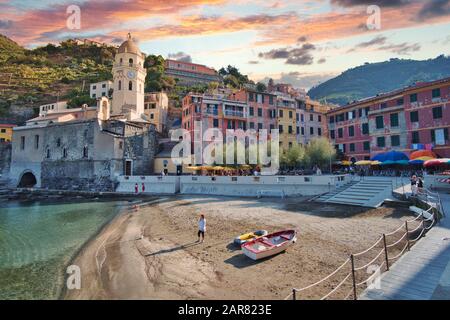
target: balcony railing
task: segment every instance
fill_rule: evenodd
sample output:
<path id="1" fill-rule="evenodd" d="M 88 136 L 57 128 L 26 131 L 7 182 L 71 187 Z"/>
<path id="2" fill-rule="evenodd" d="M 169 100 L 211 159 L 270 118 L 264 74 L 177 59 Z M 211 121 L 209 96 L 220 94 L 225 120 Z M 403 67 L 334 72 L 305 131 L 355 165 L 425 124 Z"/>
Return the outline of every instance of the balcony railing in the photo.
<path id="1" fill-rule="evenodd" d="M 207 109 L 206 112 L 206 114 L 213 115 L 217 116 L 218 114 L 218 110 L 212 109 Z"/>
<path id="2" fill-rule="evenodd" d="M 242 117 L 245 117 L 245 113 L 242 111 L 225 110 L 224 113 L 225 116 Z"/>

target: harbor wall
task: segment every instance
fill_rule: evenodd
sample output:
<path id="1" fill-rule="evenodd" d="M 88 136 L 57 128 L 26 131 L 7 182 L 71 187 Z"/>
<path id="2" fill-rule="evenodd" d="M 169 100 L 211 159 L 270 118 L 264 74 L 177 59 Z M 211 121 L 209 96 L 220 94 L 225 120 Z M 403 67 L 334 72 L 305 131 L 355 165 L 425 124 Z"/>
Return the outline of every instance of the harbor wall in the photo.
<path id="1" fill-rule="evenodd" d="M 263 196 L 312 196 L 322 194 L 331 191 L 344 184 L 349 182 L 350 177 L 345 175 L 336 176 L 326 175 L 319 176 L 222 176 L 215 176 L 217 177 L 206 176 L 122 176 L 117 179 L 119 183 L 116 192 L 135 193 L 136 183 L 138 186 L 138 193 L 153 194 L 173 194 L 177 193 L 186 194 L 215 195 L 238 196 L 254 197 Z M 141 190 L 144 183 L 145 191 Z"/>

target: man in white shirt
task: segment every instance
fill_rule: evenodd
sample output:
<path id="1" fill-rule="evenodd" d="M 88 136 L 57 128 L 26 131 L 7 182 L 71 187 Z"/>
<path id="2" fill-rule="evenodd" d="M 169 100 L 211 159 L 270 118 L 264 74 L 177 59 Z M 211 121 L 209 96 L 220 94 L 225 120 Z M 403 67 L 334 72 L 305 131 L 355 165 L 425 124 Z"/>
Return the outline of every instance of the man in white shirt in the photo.
<path id="1" fill-rule="evenodd" d="M 205 234 L 206 228 L 206 220 L 204 215 L 202 214 L 200 217 L 198 224 L 198 230 L 199 228 L 198 235 L 198 242 L 202 242 L 204 241 Z M 201 241 L 200 240 L 201 237 Z"/>

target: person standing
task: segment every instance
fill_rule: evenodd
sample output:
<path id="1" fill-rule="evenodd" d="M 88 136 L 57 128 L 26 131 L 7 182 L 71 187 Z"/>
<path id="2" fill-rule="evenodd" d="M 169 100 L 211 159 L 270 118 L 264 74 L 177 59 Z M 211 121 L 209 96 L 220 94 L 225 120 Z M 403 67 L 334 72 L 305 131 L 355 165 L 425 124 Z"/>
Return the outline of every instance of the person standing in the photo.
<path id="1" fill-rule="evenodd" d="M 418 192 L 421 193 L 423 192 L 423 188 L 424 186 L 422 177 L 419 177 L 418 179 L 417 186 Z"/>
<path id="2" fill-rule="evenodd" d="M 136 182 L 135 187 L 135 193 L 138 194 L 139 192 L 138 188 L 139 190 L 138 185 Z"/>
<path id="3" fill-rule="evenodd" d="M 416 196 L 417 194 L 417 179 L 416 175 L 413 175 L 411 178 L 411 188 L 412 196 Z"/>
<path id="4" fill-rule="evenodd" d="M 142 193 L 145 193 L 145 185 L 146 184 L 142 183 Z"/>
<path id="5" fill-rule="evenodd" d="M 202 242 L 201 243 L 204 241 L 206 229 L 206 220 L 204 215 L 202 213 L 198 222 L 198 242 Z"/>

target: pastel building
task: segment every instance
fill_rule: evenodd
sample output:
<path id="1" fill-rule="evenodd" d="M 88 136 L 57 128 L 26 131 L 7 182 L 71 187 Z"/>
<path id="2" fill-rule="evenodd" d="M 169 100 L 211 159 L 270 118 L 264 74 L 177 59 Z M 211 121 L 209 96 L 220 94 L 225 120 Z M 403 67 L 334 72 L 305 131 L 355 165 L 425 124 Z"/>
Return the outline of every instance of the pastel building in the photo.
<path id="1" fill-rule="evenodd" d="M 145 93 L 144 100 L 144 113 L 147 117 L 147 120 L 155 126 L 157 131 L 161 133 L 167 129 L 167 124 L 169 104 L 169 98 L 165 92 L 153 92 L 149 93 Z"/>
<path id="2" fill-rule="evenodd" d="M 114 86 L 112 81 L 101 81 L 103 82 L 94 83 L 90 84 L 90 98 L 95 99 L 103 97 L 110 97 L 111 93 L 112 90 Z"/>
<path id="3" fill-rule="evenodd" d="M 345 154 L 349 160 L 358 160 L 369 159 L 379 153 L 391 150 L 397 150 L 408 154 L 418 148 L 430 148 L 442 157 L 450 157 L 450 146 L 448 134 L 450 123 L 450 78 L 448 78 L 426 83 L 418 83 L 409 87 L 382 94 L 355 102 L 332 110 L 327 113 L 328 131 L 329 136 L 339 150 Z"/>
<path id="4" fill-rule="evenodd" d="M 165 62 L 165 74 L 174 78 L 177 79 L 179 84 L 184 85 L 207 84 L 211 82 L 221 82 L 222 79 L 216 70 L 203 65 L 180 61 L 168 59 Z"/>
<path id="5" fill-rule="evenodd" d="M 0 142 L 11 142 L 12 138 L 13 128 L 17 126 L 16 125 L 10 124 L 0 124 Z"/>

